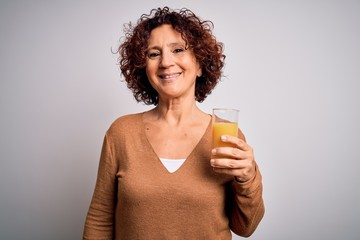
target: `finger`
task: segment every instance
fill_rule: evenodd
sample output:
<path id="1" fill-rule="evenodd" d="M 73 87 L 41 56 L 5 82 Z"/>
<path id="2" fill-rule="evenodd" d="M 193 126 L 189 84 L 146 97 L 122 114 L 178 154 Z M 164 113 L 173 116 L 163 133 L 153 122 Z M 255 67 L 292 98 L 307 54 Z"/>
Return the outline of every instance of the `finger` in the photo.
<path id="1" fill-rule="evenodd" d="M 222 141 L 225 142 L 233 144 L 239 148 L 245 151 L 247 151 L 251 149 L 251 147 L 243 140 L 237 137 L 229 135 L 222 135 L 221 138 Z"/>
<path id="2" fill-rule="evenodd" d="M 243 171 L 244 173 L 244 171 L 240 169 L 236 169 L 222 168 L 213 168 L 214 172 L 218 173 L 225 174 L 236 177 L 240 179 L 243 179 L 244 177 Z"/>
<path id="3" fill-rule="evenodd" d="M 242 160 L 249 159 L 253 159 L 253 156 L 252 151 L 245 151 L 238 148 L 226 147 L 222 147 L 218 148 L 212 149 L 212 152 L 211 152 L 214 157 L 219 158 L 225 157 L 235 159 Z"/>
<path id="4" fill-rule="evenodd" d="M 255 172 L 254 168 L 227 168 L 213 167 L 213 171 L 217 173 L 220 173 L 230 175 L 235 177 L 240 181 L 245 181 L 252 178 L 255 173 Z"/>
<path id="5" fill-rule="evenodd" d="M 223 168 L 234 169 L 240 169 L 248 167 L 251 167 L 251 164 L 250 164 L 246 161 L 237 160 L 233 159 L 221 158 L 217 158 L 219 159 L 211 159 L 210 162 L 211 166 L 215 168 L 220 168 L 225 169 Z"/>

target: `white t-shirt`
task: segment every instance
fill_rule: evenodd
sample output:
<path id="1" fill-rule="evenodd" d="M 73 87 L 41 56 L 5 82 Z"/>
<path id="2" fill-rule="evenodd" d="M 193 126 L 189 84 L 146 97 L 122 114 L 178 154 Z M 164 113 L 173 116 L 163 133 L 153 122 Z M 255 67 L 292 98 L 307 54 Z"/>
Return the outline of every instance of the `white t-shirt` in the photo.
<path id="1" fill-rule="evenodd" d="M 183 163 L 184 163 L 186 159 L 174 159 L 160 158 L 160 159 L 163 164 L 167 169 L 170 173 L 172 173 L 179 169 Z"/>

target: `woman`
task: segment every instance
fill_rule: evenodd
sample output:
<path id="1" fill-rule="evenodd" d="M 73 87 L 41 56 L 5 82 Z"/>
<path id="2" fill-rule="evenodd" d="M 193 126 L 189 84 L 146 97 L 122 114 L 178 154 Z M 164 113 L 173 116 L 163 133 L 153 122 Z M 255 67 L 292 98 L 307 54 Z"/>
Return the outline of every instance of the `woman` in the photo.
<path id="1" fill-rule="evenodd" d="M 223 141 L 233 143 L 233 148 L 225 148 L 211 149 L 211 116 L 198 108 L 195 101 L 202 102 L 217 84 L 222 72 L 224 58 L 222 44 L 218 42 L 212 34 L 212 22 L 201 20 L 189 10 L 185 9 L 177 11 L 165 7 L 152 10 L 149 15 L 142 15 L 136 26 L 128 25 L 124 41 L 118 49 L 120 67 L 128 86 L 133 92 L 135 99 L 156 107 L 149 111 L 120 117 L 112 124 L 105 135 L 94 193 L 86 220 L 83 239 L 231 239 L 231 230 L 241 236 L 249 236 L 254 232 L 264 213 L 261 176 L 255 161 L 252 149 L 246 142 L 240 130 L 239 138 L 224 135 Z M 210 159 L 213 154 L 217 159 Z"/>

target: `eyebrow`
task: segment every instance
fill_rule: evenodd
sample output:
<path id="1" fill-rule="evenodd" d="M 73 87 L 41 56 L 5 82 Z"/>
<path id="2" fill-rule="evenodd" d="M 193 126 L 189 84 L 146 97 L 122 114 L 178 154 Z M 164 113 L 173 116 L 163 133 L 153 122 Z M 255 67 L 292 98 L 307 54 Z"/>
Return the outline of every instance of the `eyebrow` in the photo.
<path id="1" fill-rule="evenodd" d="M 186 47 L 186 44 L 179 42 L 175 42 L 167 44 L 166 45 L 166 46 L 171 47 L 180 46 L 178 45 Z M 148 50 L 145 51 L 154 50 L 161 50 L 161 47 L 154 45 L 156 46 L 152 46 L 146 49 Z"/>

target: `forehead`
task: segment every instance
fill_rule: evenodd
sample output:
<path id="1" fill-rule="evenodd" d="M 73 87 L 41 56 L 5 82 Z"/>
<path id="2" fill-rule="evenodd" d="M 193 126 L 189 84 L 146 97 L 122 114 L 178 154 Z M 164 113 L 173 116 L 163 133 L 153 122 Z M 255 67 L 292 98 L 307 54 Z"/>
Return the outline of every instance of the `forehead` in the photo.
<path id="1" fill-rule="evenodd" d="M 176 31 L 170 24 L 164 24 L 155 28 L 151 31 L 150 36 L 148 41 L 149 47 L 152 45 L 156 45 L 161 44 L 159 45 L 174 43 L 180 44 L 184 44 L 185 42 L 180 32 Z"/>

